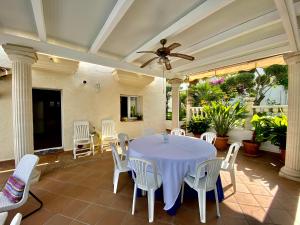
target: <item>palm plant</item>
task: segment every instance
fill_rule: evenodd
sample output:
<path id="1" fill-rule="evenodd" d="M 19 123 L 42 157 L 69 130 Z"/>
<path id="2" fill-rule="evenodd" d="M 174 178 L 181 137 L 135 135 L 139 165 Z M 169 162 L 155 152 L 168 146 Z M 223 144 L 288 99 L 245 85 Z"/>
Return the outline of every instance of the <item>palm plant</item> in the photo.
<path id="1" fill-rule="evenodd" d="M 214 128 L 216 132 L 218 137 L 226 137 L 229 130 L 235 126 L 236 125 L 237 125 L 240 120 L 247 117 L 247 111 L 245 105 L 241 104 L 239 101 L 235 103 L 210 102 L 212 103 L 209 105 L 204 106 L 204 111 L 206 115 L 211 121 L 212 125 Z"/>

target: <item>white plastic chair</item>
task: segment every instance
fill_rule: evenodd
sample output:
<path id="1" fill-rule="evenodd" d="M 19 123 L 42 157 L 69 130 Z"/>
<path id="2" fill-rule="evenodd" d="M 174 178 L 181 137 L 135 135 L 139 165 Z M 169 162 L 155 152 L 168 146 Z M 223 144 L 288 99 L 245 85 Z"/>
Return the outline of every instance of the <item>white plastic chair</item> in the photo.
<path id="1" fill-rule="evenodd" d="M 0 215 L 0 225 L 4 225 L 7 217 L 8 216 L 8 212 L 1 212 Z"/>
<path id="2" fill-rule="evenodd" d="M 133 178 L 135 183 L 134 186 L 133 200 L 132 207 L 132 215 L 134 215 L 135 209 L 137 188 L 141 189 L 143 191 L 147 191 L 148 201 L 148 218 L 150 223 L 152 223 L 154 219 L 154 213 L 155 191 L 160 187 L 162 183 L 162 179 L 160 175 L 157 174 L 157 168 L 155 163 L 154 162 L 138 158 L 129 157 L 129 164 L 132 170 L 133 170 L 132 175 Z"/>
<path id="3" fill-rule="evenodd" d="M 179 128 L 175 128 L 171 130 L 171 135 L 185 136 L 185 131 L 183 129 Z"/>
<path id="4" fill-rule="evenodd" d="M 18 213 L 17 213 L 12 220 L 10 224 L 11 225 L 20 225 L 21 223 L 22 218 L 22 214 Z M 0 213 L 0 225 L 4 225 L 7 217 L 8 215 L 8 213 L 7 212 L 4 212 Z"/>
<path id="5" fill-rule="evenodd" d="M 11 225 L 20 225 L 21 223 L 22 218 L 22 214 L 18 213 L 14 216 L 14 217 L 10 224 Z"/>
<path id="6" fill-rule="evenodd" d="M 122 160 L 124 156 L 126 159 L 127 153 L 127 147 L 126 143 L 129 143 L 129 136 L 127 134 L 123 133 L 119 133 L 118 136 L 119 144 L 121 148 L 122 152 L 121 153 L 121 158 Z"/>
<path id="7" fill-rule="evenodd" d="M 117 144 L 118 139 L 117 134 L 115 130 L 115 124 L 113 120 L 102 120 L 101 125 L 101 151 L 103 154 L 104 148 L 104 147 L 108 147 L 110 143 L 114 143 Z"/>
<path id="8" fill-rule="evenodd" d="M 143 136 L 146 136 L 153 135 L 157 132 L 152 128 L 145 128 L 143 131 Z"/>
<path id="9" fill-rule="evenodd" d="M 183 203 L 184 189 L 184 183 L 186 183 L 192 188 L 197 191 L 198 195 L 198 199 L 200 219 L 201 222 L 204 223 L 206 222 L 206 192 L 209 191 L 214 190 L 215 195 L 216 205 L 217 216 L 220 217 L 219 205 L 217 189 L 216 184 L 220 171 L 222 162 L 222 158 L 217 158 L 215 159 L 206 161 L 198 165 L 196 171 L 196 177 L 189 176 L 185 177 L 182 186 L 181 199 L 181 203 Z M 203 174 L 206 173 L 205 175 Z"/>
<path id="10" fill-rule="evenodd" d="M 94 156 L 94 147 L 93 140 L 90 133 L 89 122 L 87 121 L 74 121 L 74 127 L 73 146 L 73 158 L 76 159 L 78 155 L 79 156 L 85 156 L 93 154 Z"/>
<path id="11" fill-rule="evenodd" d="M 201 141 L 202 140 L 204 140 L 209 143 L 214 144 L 217 136 L 216 137 L 216 133 L 210 132 L 206 132 L 204 133 L 200 136 Z"/>
<path id="12" fill-rule="evenodd" d="M 110 146 L 111 147 L 114 164 L 114 172 L 113 181 L 114 189 L 113 191 L 115 195 L 117 192 L 117 188 L 118 184 L 119 174 L 123 172 L 127 172 L 131 170 L 128 166 L 128 161 L 127 159 L 123 160 L 121 160 L 118 153 L 116 149 L 116 145 L 113 143 L 111 143 Z"/>
<path id="13" fill-rule="evenodd" d="M 13 203 L 7 199 L 3 192 L 0 192 L 0 212 L 3 212 L 18 208 L 25 204 L 28 198 L 28 194 L 29 194 L 36 200 L 40 203 L 40 206 L 36 209 L 23 217 L 24 218 L 25 218 L 39 210 L 43 205 L 43 203 L 30 191 L 30 187 L 32 175 L 35 168 L 38 162 L 39 158 L 37 156 L 30 154 L 26 154 L 28 155 L 23 156 L 17 166 L 13 174 L 13 176 L 21 180 L 25 183 L 25 186 L 22 198 L 19 202 L 15 203 Z"/>
<path id="14" fill-rule="evenodd" d="M 229 148 L 228 152 L 225 159 L 223 161 L 221 166 L 221 170 L 229 172 L 231 177 L 231 181 L 233 185 L 234 193 L 236 190 L 235 172 L 235 161 L 239 150 L 241 145 L 242 144 L 237 142 L 232 144 L 231 144 Z"/>

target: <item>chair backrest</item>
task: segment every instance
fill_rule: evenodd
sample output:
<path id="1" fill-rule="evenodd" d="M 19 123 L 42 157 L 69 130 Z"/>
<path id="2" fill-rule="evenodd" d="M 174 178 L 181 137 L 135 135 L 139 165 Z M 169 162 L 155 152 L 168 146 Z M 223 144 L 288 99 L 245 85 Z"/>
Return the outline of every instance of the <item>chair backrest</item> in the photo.
<path id="1" fill-rule="evenodd" d="M 25 187 L 21 201 L 18 203 L 20 203 L 27 200 L 29 189 L 31 182 L 31 178 L 34 170 L 39 160 L 39 157 L 35 155 L 31 154 L 27 154 L 23 156 L 17 166 L 13 174 L 13 175 L 21 180 L 25 183 Z"/>
<path id="2" fill-rule="evenodd" d="M 121 169 L 122 165 L 121 167 L 121 160 L 116 148 L 116 145 L 114 143 L 110 143 L 110 145 L 112 153 L 114 163 L 115 167 L 116 168 Z"/>
<path id="3" fill-rule="evenodd" d="M 18 213 L 14 216 L 14 217 L 10 224 L 11 225 L 20 225 L 21 223 L 22 218 L 22 214 Z"/>
<path id="4" fill-rule="evenodd" d="M 200 137 L 201 140 L 204 140 L 209 143 L 214 144 L 215 141 L 217 136 L 216 137 L 216 133 L 210 132 L 207 132 L 203 133 Z"/>
<path id="5" fill-rule="evenodd" d="M 115 125 L 115 124 L 113 120 L 102 120 L 101 125 L 101 133 L 102 137 L 112 137 L 116 136 Z"/>
<path id="6" fill-rule="evenodd" d="M 217 179 L 220 173 L 221 166 L 223 159 L 221 158 L 214 158 L 216 159 L 208 160 L 198 165 L 196 171 L 196 176 L 194 184 L 194 187 L 198 187 L 199 181 L 202 177 L 203 176 L 203 172 L 205 172 L 205 182 L 206 188 L 210 189 L 215 187 Z"/>
<path id="7" fill-rule="evenodd" d="M 122 150 L 122 154 L 125 154 L 127 150 L 126 143 L 127 142 L 128 144 L 129 140 L 129 136 L 127 134 L 123 133 L 119 133 L 118 136 L 118 141 L 119 139 L 120 146 Z"/>
<path id="8" fill-rule="evenodd" d="M 156 133 L 154 129 L 152 128 L 145 128 L 143 131 L 143 136 L 155 135 L 154 134 Z"/>
<path id="9" fill-rule="evenodd" d="M 134 180 L 138 187 L 142 189 L 147 190 L 149 186 L 147 173 L 151 175 L 153 175 L 154 184 L 154 188 L 157 188 L 158 186 L 157 173 L 157 168 L 155 163 L 156 162 L 143 159 L 133 157 L 129 157 L 129 164 L 131 168 L 134 172 L 132 172 L 132 176 Z M 151 174 L 150 172 L 151 170 Z"/>
<path id="10" fill-rule="evenodd" d="M 185 131 L 183 129 L 179 128 L 175 128 L 171 130 L 171 135 L 185 136 Z"/>
<path id="11" fill-rule="evenodd" d="M 239 150 L 241 145 L 242 144 L 238 142 L 234 142 L 236 143 L 231 144 L 229 148 L 228 152 L 224 161 L 229 164 L 228 169 L 233 169 L 234 167 L 235 161 Z"/>
<path id="12" fill-rule="evenodd" d="M 89 122 L 87 121 L 74 121 L 74 140 L 86 140 L 90 138 Z"/>

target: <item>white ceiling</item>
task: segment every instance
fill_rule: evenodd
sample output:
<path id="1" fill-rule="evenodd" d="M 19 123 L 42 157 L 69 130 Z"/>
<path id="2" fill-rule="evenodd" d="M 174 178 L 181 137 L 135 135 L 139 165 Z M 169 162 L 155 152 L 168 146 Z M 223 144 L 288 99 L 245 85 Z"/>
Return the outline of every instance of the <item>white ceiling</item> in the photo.
<path id="1" fill-rule="evenodd" d="M 137 54 L 136 50 L 155 50 L 159 45 L 159 39 L 168 38 L 168 44 L 178 42 L 183 45 L 173 51 L 192 55 L 196 58 L 194 62 L 172 59 L 172 73 L 190 74 L 229 65 L 292 51 L 300 50 L 299 26 L 300 2 L 291 0 L 181 0 L 90 0 L 86 1 L 78 0 L 1 0 L 0 15 L 0 44 L 8 43 L 26 45 L 34 48 L 39 52 L 134 72 L 157 76 L 161 76 L 161 69 L 156 62 L 144 69 L 138 68 L 141 64 L 152 57 L 152 55 L 142 54 Z M 0 50 L 0 57 L 5 53 Z"/>

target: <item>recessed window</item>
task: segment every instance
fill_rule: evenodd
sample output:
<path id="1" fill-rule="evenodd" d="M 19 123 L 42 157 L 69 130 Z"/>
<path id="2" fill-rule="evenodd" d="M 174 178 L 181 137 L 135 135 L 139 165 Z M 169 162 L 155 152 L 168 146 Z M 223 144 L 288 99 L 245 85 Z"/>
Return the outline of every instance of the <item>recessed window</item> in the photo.
<path id="1" fill-rule="evenodd" d="M 121 95 L 120 98 L 120 120 L 123 121 L 128 121 L 141 120 L 143 119 L 142 110 L 142 97 L 140 96 L 129 96 Z"/>

